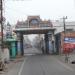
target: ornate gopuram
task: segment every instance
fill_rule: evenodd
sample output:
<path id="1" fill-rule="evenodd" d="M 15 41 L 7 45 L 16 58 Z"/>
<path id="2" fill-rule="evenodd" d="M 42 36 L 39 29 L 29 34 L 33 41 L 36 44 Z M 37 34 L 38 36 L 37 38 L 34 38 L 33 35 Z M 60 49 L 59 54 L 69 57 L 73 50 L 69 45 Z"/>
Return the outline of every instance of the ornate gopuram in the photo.
<path id="1" fill-rule="evenodd" d="M 27 20 L 23 21 L 17 21 L 16 25 L 15 26 L 14 32 L 16 32 L 17 36 L 17 48 L 18 54 L 24 55 L 24 51 L 23 42 L 23 35 L 32 34 L 42 34 L 40 35 L 44 34 L 45 46 L 45 54 L 51 54 L 55 53 L 55 43 L 54 34 L 55 28 L 53 28 L 52 22 L 49 20 L 43 20 L 39 17 L 41 16 L 29 16 L 28 15 Z"/>

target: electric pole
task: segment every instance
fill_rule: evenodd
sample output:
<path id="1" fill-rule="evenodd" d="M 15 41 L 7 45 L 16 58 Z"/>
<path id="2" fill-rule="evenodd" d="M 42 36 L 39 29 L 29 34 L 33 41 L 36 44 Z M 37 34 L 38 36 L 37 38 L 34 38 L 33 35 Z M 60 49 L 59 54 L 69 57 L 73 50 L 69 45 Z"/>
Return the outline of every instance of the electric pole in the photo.
<path id="1" fill-rule="evenodd" d="M 1 31 L 0 32 L 1 32 L 1 36 L 0 43 L 0 56 L 2 57 L 3 45 L 3 0 L 0 0 L 0 23 L 1 27 L 0 25 L 1 29 L 0 27 Z M 1 57 L 1 59 L 2 59 L 2 58 Z"/>
<path id="2" fill-rule="evenodd" d="M 64 40 L 65 42 L 66 32 L 66 27 L 65 20 L 67 19 L 67 15 L 66 17 L 63 17 L 63 21 L 64 31 Z M 65 62 L 67 62 L 68 64 L 69 58 L 68 53 L 65 53 Z"/>
<path id="3" fill-rule="evenodd" d="M 3 51 L 3 0 L 1 0 L 1 37 L 2 35 L 1 40 L 1 47 Z"/>
<path id="4" fill-rule="evenodd" d="M 64 31 L 64 36 L 65 36 L 66 30 L 66 29 L 65 19 L 67 19 L 67 15 L 66 17 L 63 17 L 63 21 Z M 65 38 L 65 37 L 64 37 L 64 38 Z"/>

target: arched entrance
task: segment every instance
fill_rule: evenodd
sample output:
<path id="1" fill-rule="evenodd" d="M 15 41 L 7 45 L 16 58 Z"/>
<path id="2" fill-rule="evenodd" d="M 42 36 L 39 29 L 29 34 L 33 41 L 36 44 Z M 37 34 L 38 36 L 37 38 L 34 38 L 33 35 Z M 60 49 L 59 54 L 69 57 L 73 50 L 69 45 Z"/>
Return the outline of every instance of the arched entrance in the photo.
<path id="1" fill-rule="evenodd" d="M 54 53 L 55 52 L 55 46 L 54 45 L 55 45 L 55 42 L 54 42 L 54 31 L 56 30 L 53 28 L 52 23 L 50 22 L 50 20 L 47 20 L 47 21 L 42 21 L 39 16 L 29 16 L 25 22 L 18 22 L 15 29 L 14 32 L 16 32 L 17 33 L 17 38 L 18 38 L 17 46 L 18 46 L 17 49 L 18 49 L 17 51 L 18 51 L 18 53 L 21 53 L 21 55 L 24 55 L 24 49 L 23 49 L 23 35 L 26 35 L 26 34 L 44 34 L 44 39 L 45 39 L 45 46 L 46 48 L 45 48 L 45 52 L 46 54 L 49 54 L 51 49 L 51 53 Z M 18 48 L 19 47 L 19 48 Z"/>

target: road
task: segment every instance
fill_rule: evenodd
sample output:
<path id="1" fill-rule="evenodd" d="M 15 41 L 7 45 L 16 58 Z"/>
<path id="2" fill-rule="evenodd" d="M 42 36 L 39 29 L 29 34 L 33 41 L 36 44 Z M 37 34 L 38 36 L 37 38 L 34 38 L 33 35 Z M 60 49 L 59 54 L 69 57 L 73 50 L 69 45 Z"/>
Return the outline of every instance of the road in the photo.
<path id="1" fill-rule="evenodd" d="M 27 58 L 22 65 L 20 71 L 19 70 L 19 75 L 75 75 L 75 73 L 74 69 L 64 63 L 63 63 L 57 59 L 53 56 L 49 56 L 45 55 L 46 56 L 42 55 L 34 55 L 33 56 L 29 56 L 25 57 Z"/>
<path id="2" fill-rule="evenodd" d="M 28 48 L 24 49 L 24 51 L 25 55 L 29 55 L 36 54 L 42 54 L 42 50 L 38 50 L 38 49 L 34 47 L 32 48 Z"/>
<path id="3" fill-rule="evenodd" d="M 74 68 L 71 66 L 67 64 L 66 64 L 60 60 L 58 59 L 59 58 L 53 55 L 40 55 L 42 54 L 34 55 L 33 52 L 34 50 L 35 50 L 35 52 L 34 52 L 35 54 L 38 53 L 39 49 L 37 52 L 37 49 L 36 49 L 33 50 L 34 49 L 29 49 L 31 50 L 27 49 L 29 50 L 27 51 L 31 52 L 32 50 L 32 53 L 33 55 L 26 55 L 25 53 L 25 57 L 23 62 L 16 63 L 15 65 L 15 62 L 12 69 L 10 69 L 10 71 L 4 74 L 1 75 L 75 75 L 75 68 Z"/>

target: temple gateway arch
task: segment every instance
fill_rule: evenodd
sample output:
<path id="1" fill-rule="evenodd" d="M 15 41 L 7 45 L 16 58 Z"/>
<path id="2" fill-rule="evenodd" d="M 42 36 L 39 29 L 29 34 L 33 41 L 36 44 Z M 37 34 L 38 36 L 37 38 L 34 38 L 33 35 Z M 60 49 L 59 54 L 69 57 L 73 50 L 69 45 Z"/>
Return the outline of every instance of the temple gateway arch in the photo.
<path id="1" fill-rule="evenodd" d="M 54 36 L 55 28 L 53 28 L 53 26 L 50 20 L 44 20 L 40 19 L 40 16 L 28 16 L 26 21 L 18 21 L 15 27 L 14 32 L 18 33 L 17 34 L 17 48 L 18 54 L 21 53 L 21 55 L 24 55 L 24 51 L 23 47 L 24 49 L 23 44 L 23 35 L 32 34 L 44 34 L 45 44 L 46 50 L 45 48 L 45 53 L 48 54 L 49 54 L 49 49 L 50 49 L 49 45 L 49 41 L 51 41 L 52 46 L 53 50 L 52 48 L 54 54 L 55 50 L 55 43 Z"/>

